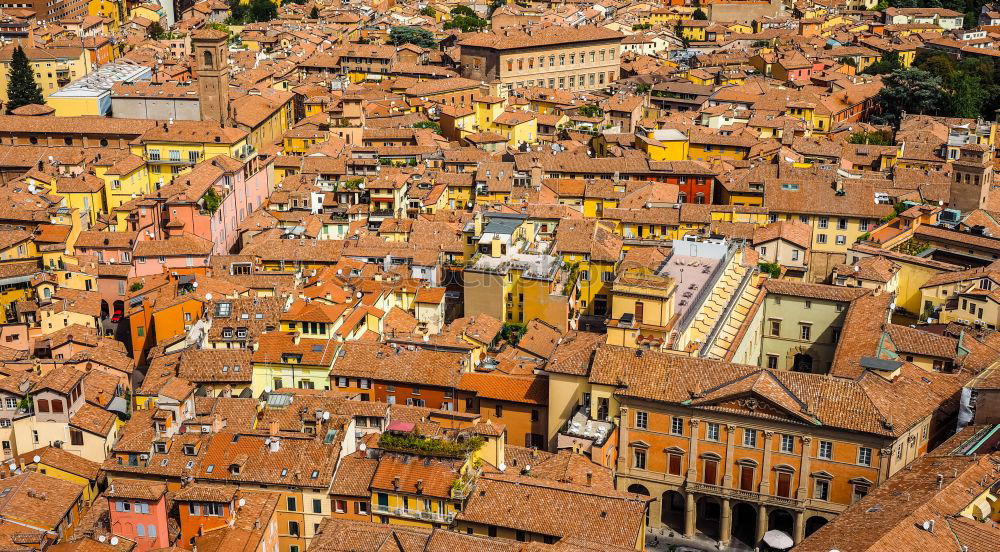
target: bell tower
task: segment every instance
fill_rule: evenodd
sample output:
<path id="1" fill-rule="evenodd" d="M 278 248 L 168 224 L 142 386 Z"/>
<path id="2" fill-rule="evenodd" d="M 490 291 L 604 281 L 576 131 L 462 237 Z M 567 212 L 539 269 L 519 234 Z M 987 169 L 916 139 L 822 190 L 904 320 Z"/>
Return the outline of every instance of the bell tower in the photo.
<path id="1" fill-rule="evenodd" d="M 219 30 L 206 28 L 197 31 L 191 36 L 199 87 L 199 98 L 201 117 L 203 121 L 213 120 L 225 127 L 228 122 L 229 92 L 228 73 L 228 34 Z"/>

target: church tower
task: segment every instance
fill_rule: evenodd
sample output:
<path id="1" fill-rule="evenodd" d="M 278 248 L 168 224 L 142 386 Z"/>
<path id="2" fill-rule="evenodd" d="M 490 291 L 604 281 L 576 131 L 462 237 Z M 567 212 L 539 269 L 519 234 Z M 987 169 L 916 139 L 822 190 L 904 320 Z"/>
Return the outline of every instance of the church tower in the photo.
<path id="1" fill-rule="evenodd" d="M 203 121 L 213 120 L 226 127 L 228 121 L 229 97 L 228 34 L 215 29 L 200 29 L 193 34 L 192 41 L 199 87 L 199 98 L 201 117 Z"/>

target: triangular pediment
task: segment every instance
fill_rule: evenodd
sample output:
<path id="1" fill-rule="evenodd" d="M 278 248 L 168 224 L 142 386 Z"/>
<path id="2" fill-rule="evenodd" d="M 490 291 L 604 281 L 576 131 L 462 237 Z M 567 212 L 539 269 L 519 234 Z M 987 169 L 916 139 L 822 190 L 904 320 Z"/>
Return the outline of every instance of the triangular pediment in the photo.
<path id="1" fill-rule="evenodd" d="M 760 370 L 702 393 L 700 397 L 693 398 L 688 404 L 697 407 L 714 407 L 734 411 L 744 411 L 750 415 L 759 415 L 809 423 L 818 423 L 815 417 L 807 413 L 807 405 L 767 370 Z"/>

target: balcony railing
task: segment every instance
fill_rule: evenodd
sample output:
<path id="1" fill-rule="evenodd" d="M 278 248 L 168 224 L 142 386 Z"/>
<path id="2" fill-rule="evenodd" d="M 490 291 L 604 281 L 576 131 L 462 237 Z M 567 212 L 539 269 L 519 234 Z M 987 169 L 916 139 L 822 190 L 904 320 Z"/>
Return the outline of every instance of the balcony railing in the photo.
<path id="1" fill-rule="evenodd" d="M 689 492 L 695 492 L 764 504 L 796 509 L 803 509 L 805 506 L 805 501 L 797 498 L 773 496 L 753 491 L 749 491 L 736 488 L 729 488 L 721 486 L 704 483 L 688 481 L 686 487 Z"/>
<path id="2" fill-rule="evenodd" d="M 454 513 L 443 514 L 434 512 L 410 509 L 402 508 L 394 508 L 378 505 L 376 505 L 373 511 L 377 514 L 390 515 L 400 517 L 442 523 L 451 523 L 455 517 Z"/>

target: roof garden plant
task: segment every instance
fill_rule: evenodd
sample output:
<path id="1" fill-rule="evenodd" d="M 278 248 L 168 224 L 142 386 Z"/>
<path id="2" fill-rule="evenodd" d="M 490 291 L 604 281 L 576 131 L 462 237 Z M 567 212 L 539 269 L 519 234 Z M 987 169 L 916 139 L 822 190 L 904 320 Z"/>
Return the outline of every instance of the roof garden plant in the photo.
<path id="1" fill-rule="evenodd" d="M 432 456 L 458 458 L 462 458 L 480 449 L 485 443 L 485 439 L 479 436 L 455 440 L 449 440 L 430 438 L 413 432 L 404 434 L 396 433 L 382 433 L 379 442 L 379 447 L 387 451 L 406 453 L 425 456 Z"/>

